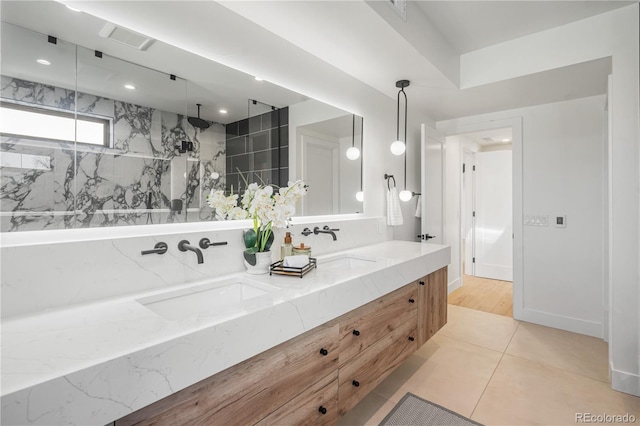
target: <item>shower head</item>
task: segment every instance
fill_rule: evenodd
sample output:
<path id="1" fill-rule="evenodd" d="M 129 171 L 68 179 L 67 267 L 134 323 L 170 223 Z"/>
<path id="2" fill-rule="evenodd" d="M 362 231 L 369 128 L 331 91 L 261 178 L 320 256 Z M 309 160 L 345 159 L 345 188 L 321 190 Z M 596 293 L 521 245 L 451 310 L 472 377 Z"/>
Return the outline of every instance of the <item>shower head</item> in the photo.
<path id="1" fill-rule="evenodd" d="M 205 120 L 200 118 L 200 110 L 201 104 L 197 104 L 198 110 L 198 117 L 188 117 L 188 122 L 193 126 L 202 130 L 206 130 L 211 125 Z"/>

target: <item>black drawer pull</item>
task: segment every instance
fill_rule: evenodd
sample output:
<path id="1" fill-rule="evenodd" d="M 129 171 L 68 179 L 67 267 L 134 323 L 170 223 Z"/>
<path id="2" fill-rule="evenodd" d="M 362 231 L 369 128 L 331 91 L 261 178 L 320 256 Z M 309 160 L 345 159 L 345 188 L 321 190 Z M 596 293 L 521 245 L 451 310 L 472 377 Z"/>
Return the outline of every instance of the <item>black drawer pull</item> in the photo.
<path id="1" fill-rule="evenodd" d="M 409 341 L 413 341 L 416 339 L 412 336 L 409 336 Z"/>
<path id="2" fill-rule="evenodd" d="M 424 286 L 425 284 L 425 282 L 423 281 L 419 281 L 419 284 Z"/>
<path id="3" fill-rule="evenodd" d="M 328 355 L 328 350 L 324 348 L 323 348 L 321 349 L 320 350 L 320 354 L 324 356 Z"/>
<path id="4" fill-rule="evenodd" d="M 322 415 L 323 413 L 323 415 L 327 413 L 327 409 L 325 407 L 321 406 L 320 406 L 318 410 Z"/>
<path id="5" fill-rule="evenodd" d="M 412 297 L 410 300 L 409 298 L 409 303 L 415 303 L 415 301 Z"/>
<path id="6" fill-rule="evenodd" d="M 353 335 L 357 336 L 361 335 L 360 334 L 359 330 L 355 330 L 355 328 L 352 333 Z"/>
<path id="7" fill-rule="evenodd" d="M 360 386 L 360 384 L 357 380 L 353 380 L 352 383 L 353 386 L 358 387 Z"/>

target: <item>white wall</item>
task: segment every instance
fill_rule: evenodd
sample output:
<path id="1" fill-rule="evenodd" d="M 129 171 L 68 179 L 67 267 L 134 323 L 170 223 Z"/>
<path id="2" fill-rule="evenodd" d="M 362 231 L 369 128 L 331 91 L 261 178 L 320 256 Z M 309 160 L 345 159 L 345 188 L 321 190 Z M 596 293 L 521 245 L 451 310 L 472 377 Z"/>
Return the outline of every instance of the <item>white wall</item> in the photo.
<path id="1" fill-rule="evenodd" d="M 520 319 L 591 335 L 603 337 L 602 287 L 604 247 L 603 187 L 605 180 L 603 163 L 604 139 L 603 118 L 605 95 L 453 120 L 438 123 L 438 128 L 446 132 L 453 128 L 474 123 L 484 123 L 516 116 L 522 118 L 522 190 L 515 186 L 513 191 L 521 191 L 524 215 L 548 215 L 563 214 L 567 216 L 567 228 L 525 226 L 522 230 L 524 246 L 523 283 L 524 301 Z M 459 199 L 459 180 L 457 185 L 447 186 L 453 193 L 448 202 L 454 209 Z"/>
<path id="2" fill-rule="evenodd" d="M 605 57 L 612 57 L 611 102 L 611 140 L 609 165 L 610 193 L 610 288 L 611 354 L 612 388 L 640 396 L 640 237 L 640 107 L 638 102 L 640 78 L 639 54 L 640 44 L 638 35 L 640 4 L 635 4 L 556 28 L 516 39 L 463 55 L 461 59 L 461 87 L 466 88 Z"/>

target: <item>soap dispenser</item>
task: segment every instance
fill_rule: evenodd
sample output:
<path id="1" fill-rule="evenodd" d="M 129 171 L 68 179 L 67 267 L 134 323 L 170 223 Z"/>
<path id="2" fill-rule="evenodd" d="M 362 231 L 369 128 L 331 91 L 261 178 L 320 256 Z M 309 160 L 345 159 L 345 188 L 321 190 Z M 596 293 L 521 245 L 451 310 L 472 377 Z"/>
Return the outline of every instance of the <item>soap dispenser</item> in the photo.
<path id="1" fill-rule="evenodd" d="M 284 239 L 284 243 L 281 247 L 281 260 L 285 258 L 287 256 L 291 256 L 293 253 L 293 248 L 291 234 L 290 232 L 286 232 L 285 238 Z"/>

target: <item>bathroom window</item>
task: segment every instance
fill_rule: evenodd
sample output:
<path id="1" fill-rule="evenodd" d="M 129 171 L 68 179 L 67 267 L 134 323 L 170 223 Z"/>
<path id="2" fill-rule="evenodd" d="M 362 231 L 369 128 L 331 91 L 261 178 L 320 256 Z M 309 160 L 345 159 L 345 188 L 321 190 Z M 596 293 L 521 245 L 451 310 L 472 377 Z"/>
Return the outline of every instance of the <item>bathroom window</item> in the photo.
<path id="1" fill-rule="evenodd" d="M 73 142 L 110 147 L 111 120 L 101 117 L 61 110 L 5 102 L 1 102 L 0 107 L 0 134 L 7 136 L 14 136 L 23 138 Z"/>

